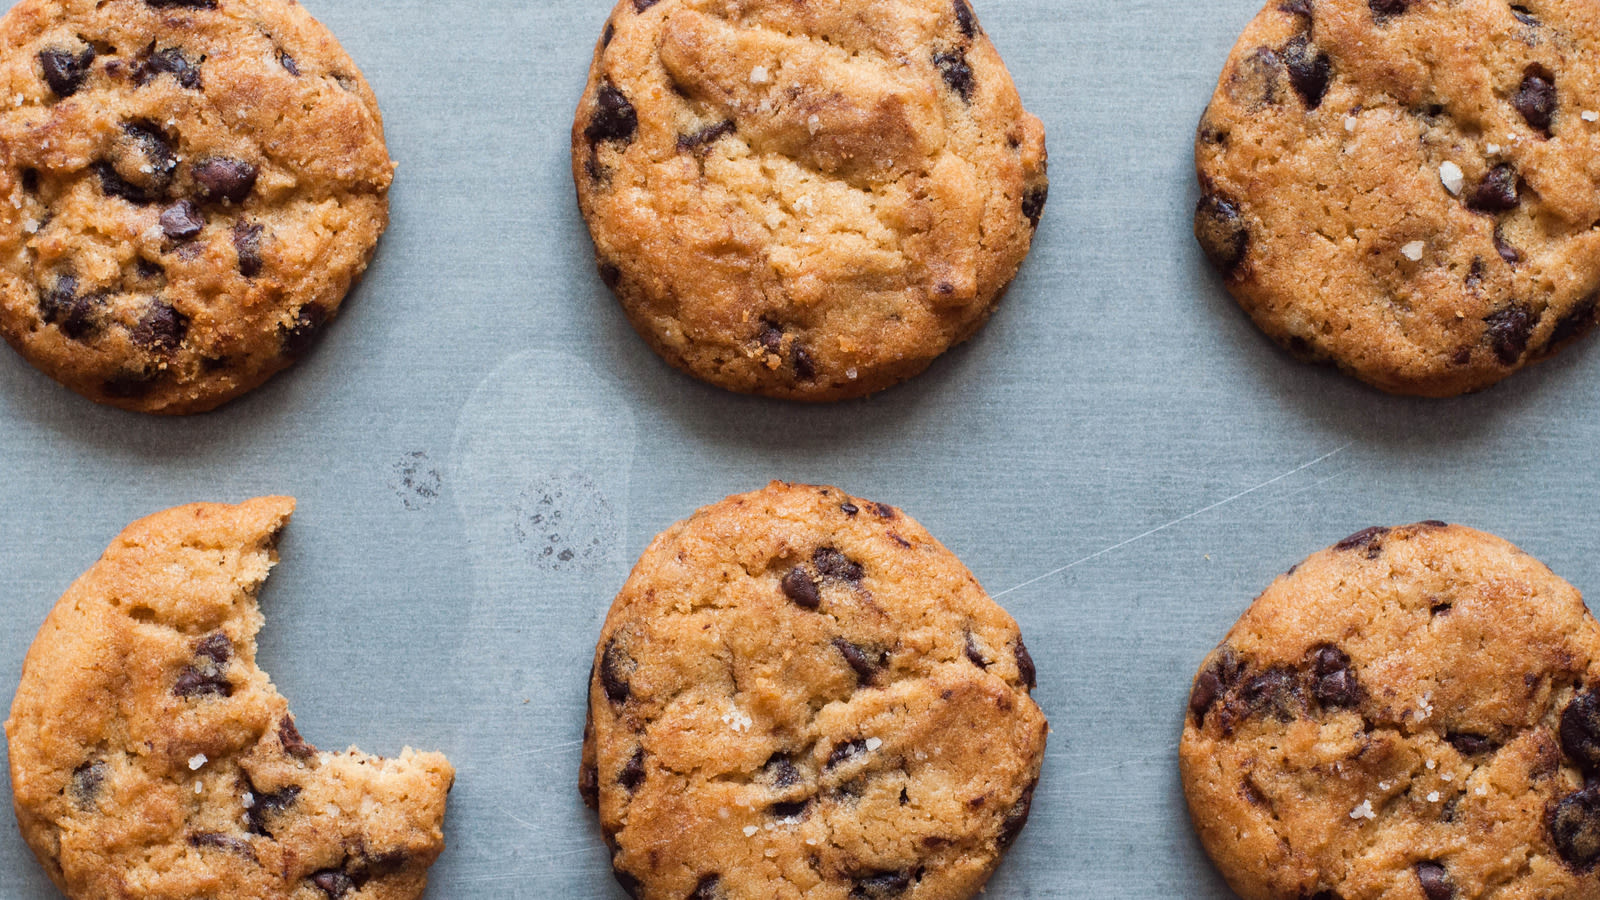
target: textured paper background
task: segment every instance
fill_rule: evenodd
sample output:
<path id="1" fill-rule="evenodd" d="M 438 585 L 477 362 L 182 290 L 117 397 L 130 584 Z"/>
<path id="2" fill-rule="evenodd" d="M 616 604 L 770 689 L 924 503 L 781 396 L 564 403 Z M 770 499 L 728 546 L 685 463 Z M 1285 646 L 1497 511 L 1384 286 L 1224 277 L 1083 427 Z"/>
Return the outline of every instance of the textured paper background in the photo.
<path id="1" fill-rule="evenodd" d="M 218 414 L 178 422 L 96 408 L 0 351 L 0 684 L 13 685 L 38 623 L 61 592 L 132 518 L 181 502 L 289 492 L 302 503 L 266 593 L 261 656 L 313 743 L 393 754 L 406 744 L 447 751 L 460 771 L 430 898 L 618 898 L 598 831 L 574 790 L 586 670 L 602 613 L 651 536 L 699 506 L 778 478 L 828 482 L 908 510 L 960 556 L 1022 624 L 1040 671 L 1039 699 L 1055 725 L 1032 822 L 987 891 L 990 898 L 1230 897 L 1191 836 L 1175 770 L 1175 743 L 1192 671 L 1253 595 L 1290 564 L 1364 526 L 1444 517 L 1502 533 L 1583 589 L 1600 590 L 1600 557 L 1594 553 L 1600 350 L 1590 342 L 1483 395 L 1444 403 L 1397 400 L 1289 359 L 1260 337 L 1209 272 L 1191 236 L 1193 127 L 1254 1 L 977 0 L 979 15 L 1051 138 L 1053 193 L 1032 256 L 988 329 L 914 382 L 868 401 L 815 409 L 728 395 L 667 370 L 632 333 L 597 277 L 569 182 L 568 131 L 594 39 L 610 9 L 597 0 L 306 0 L 362 66 L 382 102 L 398 171 L 393 223 L 371 270 L 321 347 L 294 370 Z M 55 897 L 11 824 L 0 824 L 0 898 Z M 531 516 L 559 510 L 564 562 Z"/>

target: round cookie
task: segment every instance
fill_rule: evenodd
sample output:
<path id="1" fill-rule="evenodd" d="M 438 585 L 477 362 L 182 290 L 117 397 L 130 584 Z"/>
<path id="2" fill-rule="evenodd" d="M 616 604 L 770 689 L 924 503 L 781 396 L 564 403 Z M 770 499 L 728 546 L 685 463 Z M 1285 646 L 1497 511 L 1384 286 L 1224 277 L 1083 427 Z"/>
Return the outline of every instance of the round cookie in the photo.
<path id="1" fill-rule="evenodd" d="M 1248 900 L 1444 900 L 1489 897 L 1517 900 L 1600 897 L 1600 648 L 1600 630 L 1577 591 L 1537 561 L 1499 538 L 1459 526 L 1425 523 L 1402 528 L 1365 530 L 1312 557 L 1274 582 L 1252 605 L 1203 665 L 1194 683 L 1180 746 L 1182 780 L 1195 826 L 1206 849 L 1235 891 Z"/>
<path id="2" fill-rule="evenodd" d="M 1333 364 L 1373 386 L 1392 393 L 1444 397 L 1484 389 L 1587 332 L 1595 320 L 1600 279 L 1600 114 L 1600 8 L 1588 0 L 1546 0 L 1521 6 L 1498 0 L 1272 0 L 1242 34 L 1197 132 L 1196 155 L 1202 194 L 1195 220 L 1197 238 L 1225 278 L 1229 290 L 1262 330 L 1299 357 Z"/>
<path id="3" fill-rule="evenodd" d="M 423 894 L 428 868 L 443 848 L 441 825 L 454 772 L 442 755 L 406 750 L 396 759 L 319 751 L 301 738 L 285 702 L 255 662 L 255 636 L 263 622 L 255 597 L 277 556 L 273 549 L 294 505 L 289 498 L 262 498 L 237 506 L 200 504 L 168 510 L 130 525 L 55 605 L 29 651 L 6 728 L 15 809 L 23 836 L 58 887 L 72 900 L 115 898 L 239 900 L 411 900 Z"/>
<path id="4" fill-rule="evenodd" d="M 21 0 L 0 23 L 0 334 L 38 369 L 94 401 L 132 410 L 169 414 L 200 413 L 246 393 L 306 353 L 370 258 L 387 221 L 387 190 L 393 175 L 376 100 L 360 73 L 330 33 L 293 0 Z"/>
<path id="5" fill-rule="evenodd" d="M 728 390 L 817 403 L 864 396 L 913 376 L 984 324 L 1027 253 L 1048 193 L 1043 125 L 1024 110 L 1007 70 L 966 0 L 830 0 L 800 4 L 784 0 L 620 0 L 599 43 L 573 128 L 573 165 L 580 206 L 593 236 L 600 271 L 639 333 L 670 364 Z"/>
<path id="6" fill-rule="evenodd" d="M 619 882 L 640 900 L 883 900 L 958 900 L 976 895 L 1026 822 L 1046 743 L 1047 720 L 1030 696 L 1036 672 L 1014 621 L 986 595 L 967 569 L 919 525 L 892 507 L 852 498 L 836 489 L 774 483 L 764 490 L 727 499 L 666 530 L 645 551 L 605 620 L 594 659 L 580 788 L 599 813 Z"/>

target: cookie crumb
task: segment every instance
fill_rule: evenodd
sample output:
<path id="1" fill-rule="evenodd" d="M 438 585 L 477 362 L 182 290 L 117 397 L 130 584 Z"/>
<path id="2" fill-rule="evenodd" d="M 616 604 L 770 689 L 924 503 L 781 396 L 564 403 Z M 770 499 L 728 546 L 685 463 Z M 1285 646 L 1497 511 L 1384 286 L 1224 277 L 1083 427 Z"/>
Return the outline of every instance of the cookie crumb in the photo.
<path id="1" fill-rule="evenodd" d="M 189 770 L 194 771 L 198 770 L 208 762 L 208 758 L 205 754 L 201 753 L 191 757 L 188 761 Z"/>
<path id="2" fill-rule="evenodd" d="M 1440 165 L 1439 170 L 1440 179 L 1444 187 L 1453 195 L 1459 196 L 1464 186 L 1464 173 L 1458 165 L 1451 161 L 1446 161 Z"/>
<path id="3" fill-rule="evenodd" d="M 1364 819 L 1371 820 L 1376 818 L 1376 813 L 1373 811 L 1370 800 L 1365 800 L 1352 810 L 1348 816 L 1352 819 Z"/>
<path id="4" fill-rule="evenodd" d="M 1405 244 L 1401 249 L 1401 254 L 1411 261 L 1420 261 L 1424 255 L 1425 243 L 1419 240 Z"/>

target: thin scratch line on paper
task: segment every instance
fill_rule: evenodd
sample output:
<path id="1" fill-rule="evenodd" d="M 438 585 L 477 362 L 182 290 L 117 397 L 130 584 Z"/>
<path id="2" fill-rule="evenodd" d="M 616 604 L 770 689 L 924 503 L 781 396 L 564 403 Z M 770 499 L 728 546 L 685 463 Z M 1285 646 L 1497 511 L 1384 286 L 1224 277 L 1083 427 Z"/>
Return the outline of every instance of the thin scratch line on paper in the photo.
<path id="1" fill-rule="evenodd" d="M 1174 527 L 1187 521 L 1235 502 L 1313 467 L 1340 454 L 1352 446 L 1351 442 L 1297 467 L 1245 490 L 1174 520 L 1108 547 L 1044 574 L 992 595 L 996 599 L 1058 575 L 1139 541 Z"/>

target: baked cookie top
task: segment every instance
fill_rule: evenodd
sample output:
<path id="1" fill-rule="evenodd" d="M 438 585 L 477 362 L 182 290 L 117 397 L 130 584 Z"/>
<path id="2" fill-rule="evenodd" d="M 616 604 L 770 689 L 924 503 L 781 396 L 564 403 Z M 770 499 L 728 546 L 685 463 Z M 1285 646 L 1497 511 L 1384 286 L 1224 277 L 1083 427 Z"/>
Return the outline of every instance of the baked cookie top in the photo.
<path id="1" fill-rule="evenodd" d="M 1516 5 L 1499 0 L 1272 0 L 1243 32 L 1197 133 L 1196 156 L 1202 190 L 1196 233 L 1232 293 L 1265 332 L 1299 356 L 1330 363 L 1387 392 L 1443 397 L 1485 388 L 1586 332 L 1595 320 L 1600 272 L 1600 74 L 1600 8 L 1587 0 L 1543 0 Z"/>
<path id="2" fill-rule="evenodd" d="M 864 396 L 915 375 L 982 326 L 1027 253 L 1048 194 L 1043 127 L 1023 107 L 1006 68 L 966 0 L 834 0 L 801 4 L 780 0 L 621 0 L 604 29 L 573 127 L 573 165 L 581 209 L 593 235 L 600 270 L 640 334 L 671 364 L 727 389 L 809 402 Z"/>
<path id="3" fill-rule="evenodd" d="M 387 222 L 387 191 L 394 167 L 386 151 L 377 102 L 360 73 L 330 33 L 293 0 L 21 0 L 0 22 L 0 332 L 30 363 L 94 401 L 139 411 L 178 414 L 206 411 L 255 387 L 307 351 L 368 261 Z"/>
<path id="4" fill-rule="evenodd" d="M 398 759 L 319 751 L 301 737 L 283 699 L 255 663 L 255 636 L 263 621 L 255 597 L 276 558 L 274 547 L 294 505 L 289 498 L 263 498 L 237 506 L 200 504 L 172 509 L 132 524 L 114 541 L 99 562 L 73 584 L 48 616 L 28 654 L 6 728 L 15 808 L 23 835 L 57 886 L 73 900 L 131 897 L 168 900 L 204 897 L 214 900 L 409 900 L 423 894 L 427 869 L 443 848 L 441 825 L 454 772 L 442 755 L 405 750 Z"/>
<path id="5" fill-rule="evenodd" d="M 666 530 L 649 546 L 613 605 L 596 648 L 580 786 L 591 805 L 597 805 L 619 882 L 643 900 L 847 900 L 967 898 L 977 893 L 1026 822 L 1045 747 L 1047 720 L 1030 696 L 1036 671 L 1013 620 L 986 595 L 967 569 L 919 525 L 897 509 L 849 497 L 836 489 L 775 483 L 764 490 L 727 499 Z"/>
<path id="6" fill-rule="evenodd" d="M 1496 537 L 1459 526 L 1426 523 L 1397 529 L 1368 529 L 1314 555 L 1274 583 L 1257 599 L 1202 667 L 1193 687 L 1180 747 L 1182 778 L 1196 828 L 1206 848 L 1234 889 L 1248 900 L 1333 900 L 1600 897 L 1600 727 L 1600 630 L 1577 591 L 1536 560 Z"/>

